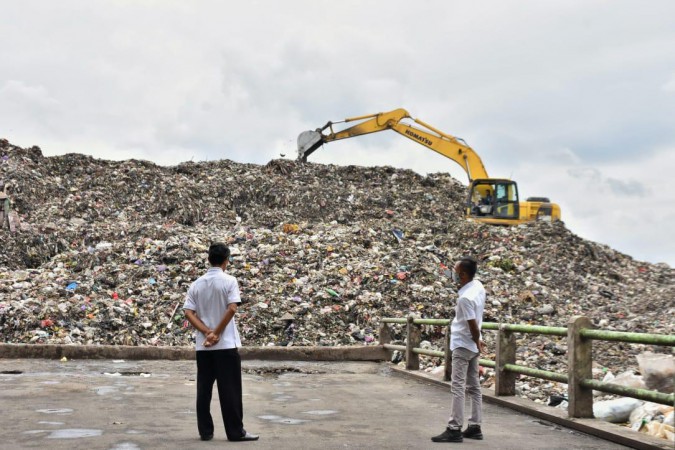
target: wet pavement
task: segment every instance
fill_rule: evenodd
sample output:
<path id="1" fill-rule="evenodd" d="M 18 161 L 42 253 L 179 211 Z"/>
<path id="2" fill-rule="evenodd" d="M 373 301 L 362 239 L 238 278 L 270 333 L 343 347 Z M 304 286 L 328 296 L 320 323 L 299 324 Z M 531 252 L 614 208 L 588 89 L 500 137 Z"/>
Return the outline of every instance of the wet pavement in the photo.
<path id="1" fill-rule="evenodd" d="M 244 409 L 246 430 L 261 435 L 259 442 L 233 443 L 226 441 L 215 393 L 212 408 L 216 430 L 214 440 L 205 443 L 198 439 L 194 406 L 195 392 L 195 361 L 72 360 L 65 362 L 49 360 L 4 360 L 0 361 L 0 448 L 99 449 L 145 449 L 166 448 L 187 449 L 210 448 L 310 449 L 381 448 L 441 448 L 449 444 L 432 444 L 430 437 L 442 431 L 449 412 L 449 394 L 440 387 L 392 375 L 386 364 L 343 362 L 294 362 L 244 361 Z M 484 404 L 484 441 L 466 441 L 461 445 L 472 448 L 606 449 L 623 447 L 555 425 L 494 405 Z"/>

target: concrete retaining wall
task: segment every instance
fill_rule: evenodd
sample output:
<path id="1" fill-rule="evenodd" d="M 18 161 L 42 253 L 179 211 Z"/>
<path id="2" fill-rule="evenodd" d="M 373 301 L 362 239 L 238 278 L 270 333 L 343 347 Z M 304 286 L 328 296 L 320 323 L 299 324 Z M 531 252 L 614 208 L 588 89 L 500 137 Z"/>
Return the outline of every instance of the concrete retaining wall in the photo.
<path id="1" fill-rule="evenodd" d="M 115 359 L 138 360 L 190 360 L 195 358 L 195 352 L 193 347 L 155 347 L 103 345 L 93 346 L 40 344 L 0 344 L 0 358 L 18 359 L 23 358 L 60 359 L 65 356 L 69 359 Z M 305 361 L 383 361 L 389 359 L 388 351 L 379 346 L 327 347 L 310 346 L 312 347 L 240 347 L 240 354 L 242 359 Z"/>

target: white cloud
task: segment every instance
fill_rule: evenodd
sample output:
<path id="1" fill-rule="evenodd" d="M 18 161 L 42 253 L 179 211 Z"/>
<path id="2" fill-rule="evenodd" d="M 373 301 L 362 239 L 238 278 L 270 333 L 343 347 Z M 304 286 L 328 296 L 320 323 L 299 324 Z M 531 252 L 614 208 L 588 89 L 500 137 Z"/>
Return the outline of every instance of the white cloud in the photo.
<path id="1" fill-rule="evenodd" d="M 669 93 L 675 93 L 675 75 L 674 73 L 671 77 L 662 87 L 663 90 Z"/>
<path id="2" fill-rule="evenodd" d="M 602 168 L 573 165 L 567 167 L 531 165 L 523 166 L 514 177 L 519 183 L 521 195 L 545 194 L 561 206 L 563 218 L 567 226 L 582 237 L 607 244 L 640 260 L 674 263 L 675 241 L 668 239 L 675 215 L 675 193 L 664 187 L 664 180 L 672 179 L 671 170 L 675 165 L 675 147 L 654 150 L 649 157 L 603 165 Z"/>

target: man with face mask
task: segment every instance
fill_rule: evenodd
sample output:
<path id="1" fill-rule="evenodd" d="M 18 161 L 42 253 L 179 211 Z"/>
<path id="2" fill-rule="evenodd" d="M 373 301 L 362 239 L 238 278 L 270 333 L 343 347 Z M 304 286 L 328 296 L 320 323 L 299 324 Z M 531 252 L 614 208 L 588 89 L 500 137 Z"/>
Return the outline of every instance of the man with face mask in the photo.
<path id="1" fill-rule="evenodd" d="M 481 409 L 482 397 L 479 379 L 479 372 L 478 361 L 480 353 L 485 350 L 480 331 L 486 296 L 485 290 L 481 282 L 474 279 L 477 269 L 477 261 L 471 257 L 464 257 L 455 264 L 452 273 L 452 278 L 459 288 L 455 316 L 451 325 L 450 349 L 452 353 L 452 378 L 451 382 L 452 402 L 451 413 L 446 430 L 442 434 L 432 437 L 432 442 L 462 442 L 464 437 L 474 439 L 483 439 L 481 428 Z M 465 391 L 469 394 L 471 409 L 471 414 L 468 421 L 468 426 L 463 433 L 461 429 L 464 421 Z"/>

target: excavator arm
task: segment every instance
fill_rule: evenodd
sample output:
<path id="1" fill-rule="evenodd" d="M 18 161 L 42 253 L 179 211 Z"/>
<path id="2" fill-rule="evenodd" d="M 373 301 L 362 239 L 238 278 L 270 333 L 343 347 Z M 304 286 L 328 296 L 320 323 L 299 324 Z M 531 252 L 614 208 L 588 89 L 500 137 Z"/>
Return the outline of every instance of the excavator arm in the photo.
<path id="1" fill-rule="evenodd" d="M 410 117 L 407 111 L 403 109 L 398 109 L 387 113 L 381 113 L 348 118 L 342 121 L 334 122 L 330 121 L 322 127 L 313 131 L 311 130 L 301 133 L 298 138 L 298 159 L 304 162 L 306 162 L 308 156 L 315 151 L 325 143 L 347 138 L 363 135 L 386 130 L 391 128 L 393 124 L 401 121 L 402 119 Z M 354 121 L 362 121 L 362 122 L 336 133 L 333 129 L 334 124 L 353 122 Z M 322 133 L 327 129 L 330 129 L 327 134 Z"/>
<path id="2" fill-rule="evenodd" d="M 305 162 L 308 156 L 325 143 L 333 141 L 377 132 L 390 129 L 454 161 L 464 169 L 468 176 L 470 182 L 476 179 L 489 178 L 481 159 L 475 151 L 462 140 L 442 132 L 418 119 L 412 118 L 405 109 L 397 109 L 389 112 L 349 118 L 339 122 L 329 122 L 321 128 L 314 131 L 304 131 L 298 138 L 298 159 Z M 333 131 L 333 125 L 337 123 L 347 123 L 361 120 L 358 124 L 337 132 Z M 408 119 L 413 121 L 418 127 L 401 121 Z"/>
<path id="3" fill-rule="evenodd" d="M 515 225 L 540 219 L 549 220 L 560 220 L 560 209 L 558 205 L 550 202 L 546 199 L 534 199 L 520 203 L 516 182 L 508 179 L 494 179 L 489 177 L 482 161 L 476 152 L 461 139 L 444 133 L 418 119 L 412 118 L 405 109 L 398 109 L 388 112 L 350 118 L 337 122 L 330 122 L 318 129 L 301 133 L 298 138 L 298 160 L 306 162 L 308 156 L 325 143 L 386 130 L 390 129 L 454 161 L 464 169 L 470 179 L 466 207 L 466 216 L 479 222 L 502 225 Z M 332 127 L 335 123 L 359 122 L 353 126 L 336 132 Z M 402 121 L 407 118 L 415 124 Z"/>

